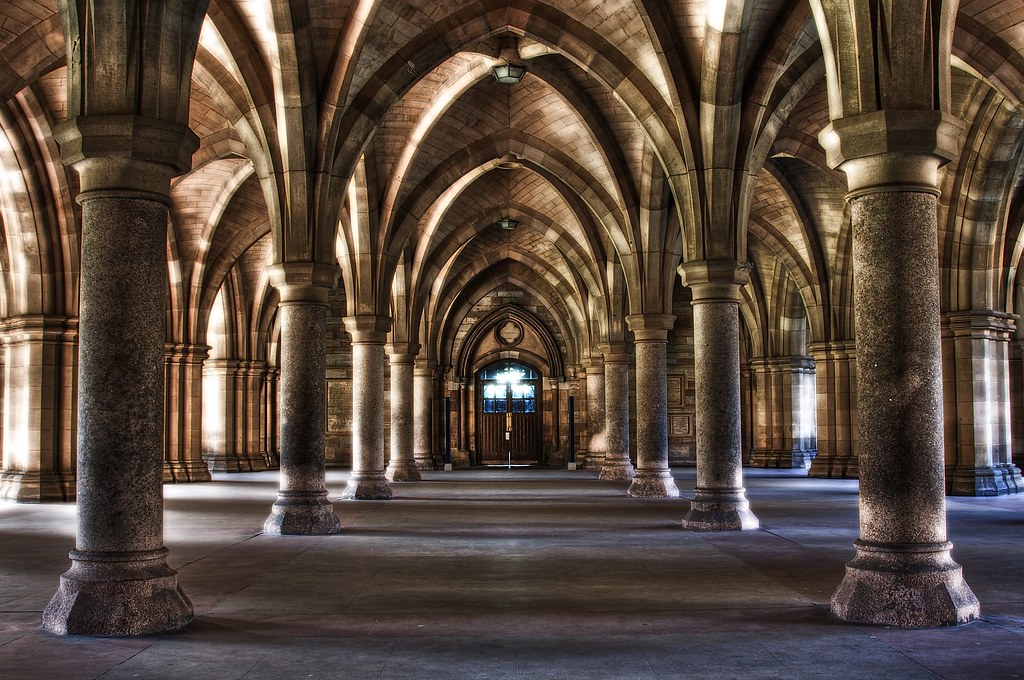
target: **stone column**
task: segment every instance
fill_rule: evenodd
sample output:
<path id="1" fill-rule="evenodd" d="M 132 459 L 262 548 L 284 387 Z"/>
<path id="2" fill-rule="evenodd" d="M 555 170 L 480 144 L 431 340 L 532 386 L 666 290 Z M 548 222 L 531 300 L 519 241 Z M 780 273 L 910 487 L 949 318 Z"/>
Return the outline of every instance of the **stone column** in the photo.
<path id="1" fill-rule="evenodd" d="M 413 389 L 414 377 L 413 372 L 415 356 L 419 349 L 419 344 L 396 344 L 389 345 L 391 380 L 391 401 L 390 460 L 385 474 L 388 480 L 397 482 L 420 481 L 422 478 L 414 458 L 414 406 Z"/>
<path id="2" fill-rule="evenodd" d="M 435 466 L 432 443 L 433 423 L 434 376 L 435 366 L 434 362 L 424 359 L 416 359 L 414 365 L 414 458 L 418 468 L 422 470 L 433 470 Z"/>
<path id="3" fill-rule="evenodd" d="M 629 408 L 629 397 L 628 372 L 631 355 L 626 353 L 625 343 L 612 343 L 604 353 L 605 385 L 605 407 L 606 453 L 599 477 L 604 480 L 631 480 L 636 474 L 630 459 Z"/>
<path id="4" fill-rule="evenodd" d="M 607 435 L 605 409 L 605 371 L 603 359 L 598 355 L 585 361 L 586 419 L 588 434 L 585 467 L 592 470 L 602 470 L 607 449 Z"/>
<path id="5" fill-rule="evenodd" d="M 856 368 L 856 354 L 854 340 L 840 340 L 827 343 L 810 343 L 807 348 L 814 360 L 817 401 L 816 428 L 816 442 L 817 452 L 808 472 L 808 477 L 825 478 L 856 479 L 859 473 L 857 437 Z"/>
<path id="6" fill-rule="evenodd" d="M 946 437 L 947 490 L 951 495 L 974 496 L 995 496 L 1024 492 L 1020 469 L 1013 465 L 1010 453 L 1009 343 L 1015 331 L 1013 316 L 992 311 L 946 312 L 944 338 L 944 390 Z"/>
<path id="7" fill-rule="evenodd" d="M 751 461 L 752 467 L 773 468 L 806 468 L 814 457 L 816 450 L 814 437 L 815 425 L 814 364 L 810 357 L 795 356 L 763 359 L 750 362 L 759 397 L 763 396 L 764 404 L 758 403 L 758 420 L 755 426 L 755 444 Z"/>
<path id="8" fill-rule="evenodd" d="M 627 316 L 626 321 L 629 328 L 634 334 L 636 363 L 637 463 L 634 477 L 627 494 L 634 497 L 679 497 L 679 491 L 672 477 L 668 464 L 667 356 L 668 332 L 674 327 L 674 315 L 645 314 Z"/>
<path id="9" fill-rule="evenodd" d="M 211 480 L 210 470 L 203 456 L 203 422 L 202 415 L 203 365 L 209 355 L 209 345 L 167 344 L 165 348 L 165 431 L 164 482 L 203 482 Z"/>
<path id="10" fill-rule="evenodd" d="M 352 473 L 348 484 L 342 495 L 345 499 L 366 500 L 384 500 L 392 498 L 392 491 L 385 474 L 384 399 L 384 368 L 386 361 L 384 346 L 391 319 L 374 316 L 345 317 L 346 328 L 352 336 L 352 360 L 353 364 L 352 393 L 353 408 L 352 429 L 353 444 L 352 453 Z"/>
<path id="11" fill-rule="evenodd" d="M 78 425 L 78 517 L 76 547 L 70 554 L 72 565 L 43 614 L 43 627 L 56 633 L 90 635 L 138 635 L 178 629 L 193 619 L 192 605 L 178 585 L 176 574 L 168 565 L 163 539 L 163 445 L 164 337 L 167 275 L 166 242 L 170 178 L 188 169 L 197 140 L 186 126 L 138 116 L 80 115 L 69 119 L 56 133 L 65 163 L 79 171 L 81 191 L 77 199 L 82 207 Z"/>
<path id="12" fill-rule="evenodd" d="M 262 449 L 260 423 L 262 390 L 266 372 L 266 363 L 259 360 L 252 360 L 244 363 L 242 374 L 243 406 L 241 416 L 241 429 L 242 451 L 250 471 L 264 471 L 268 469 L 268 460 Z"/>
<path id="13" fill-rule="evenodd" d="M 271 281 L 280 294 L 279 308 L 281 372 L 279 391 L 280 426 L 280 487 L 277 500 L 264 524 L 264 533 L 280 535 L 327 535 L 340 532 L 340 521 L 328 499 L 325 469 L 326 322 L 329 292 L 337 277 L 337 267 L 308 263 L 276 264 L 269 270 Z"/>
<path id="14" fill-rule="evenodd" d="M 4 377 L 3 382 L 3 466 L 0 472 L 0 499 L 21 502 L 71 501 L 75 499 L 75 407 L 74 378 L 77 371 L 77 320 L 53 316 L 25 315 L 9 318 L 3 324 Z"/>
<path id="15" fill-rule="evenodd" d="M 832 598 L 832 611 L 845 620 L 866 623 L 903 626 L 952 625 L 977 618 L 980 604 L 963 579 L 960 565 L 953 561 L 946 533 L 937 234 L 938 167 L 955 153 L 958 127 L 935 111 L 883 111 L 835 120 L 821 135 L 831 165 L 844 171 L 848 177 L 853 239 L 860 458 L 860 538 L 856 543 L 857 556 L 847 565 L 845 578 Z"/>
<path id="16" fill-rule="evenodd" d="M 690 510 L 682 522 L 684 528 L 695 530 L 745 530 L 758 528 L 759 522 L 750 509 L 743 485 L 742 466 L 742 427 L 740 407 L 739 323 L 738 312 L 741 286 L 748 281 L 748 272 L 736 261 L 699 261 L 681 265 L 679 269 L 684 284 L 692 290 L 694 317 L 695 404 L 695 426 L 697 453 L 697 477 L 694 497 Z"/>
<path id="17" fill-rule="evenodd" d="M 218 472 L 235 472 L 248 471 L 248 462 L 240 456 L 238 419 L 239 411 L 237 401 L 240 392 L 238 386 L 240 363 L 237 359 L 209 359 L 204 368 L 204 385 L 206 389 L 206 418 L 203 424 L 202 435 L 203 457 L 211 470 Z"/>
<path id="18" fill-rule="evenodd" d="M 261 450 L 270 468 L 280 467 L 279 424 L 279 414 L 280 410 L 278 397 L 279 371 L 276 367 L 268 366 L 265 377 L 266 387 L 264 398 L 263 415 L 264 419 Z"/>

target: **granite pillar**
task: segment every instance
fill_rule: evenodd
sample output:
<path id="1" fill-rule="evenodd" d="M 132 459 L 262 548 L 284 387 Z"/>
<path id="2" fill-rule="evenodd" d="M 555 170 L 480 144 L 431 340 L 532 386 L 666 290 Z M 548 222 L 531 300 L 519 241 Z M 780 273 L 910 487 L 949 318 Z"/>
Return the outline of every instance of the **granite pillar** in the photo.
<path id="1" fill-rule="evenodd" d="M 808 472 L 808 477 L 821 478 L 854 479 L 859 475 L 857 434 L 856 369 L 856 354 L 854 340 L 840 340 L 827 343 L 809 343 L 808 350 L 814 359 L 817 401 L 816 430 L 816 442 L 817 452 Z"/>
<path id="2" fill-rule="evenodd" d="M 936 111 L 884 111 L 836 120 L 821 134 L 831 164 L 847 173 L 853 236 L 860 458 L 860 534 L 854 559 L 847 564 L 845 577 L 832 598 L 832 611 L 841 618 L 856 622 L 900 626 L 956 625 L 979 617 L 980 604 L 962 577 L 961 567 L 952 558 L 946 534 L 937 232 L 938 170 L 944 159 L 954 157 L 958 128 Z"/>
<path id="3" fill-rule="evenodd" d="M 1016 328 L 1012 315 L 989 311 L 946 312 L 943 336 L 943 366 L 946 439 L 947 494 L 963 496 L 995 496 L 1021 493 L 1024 489 L 1020 470 L 1011 460 L 1009 345 Z"/>
<path id="4" fill-rule="evenodd" d="M 391 378 L 391 402 L 390 457 L 385 477 L 390 481 L 398 482 L 420 481 L 422 478 L 414 458 L 414 406 L 413 389 L 414 377 L 413 373 L 415 356 L 420 346 L 407 344 L 402 345 L 394 344 L 389 347 Z"/>
<path id="5" fill-rule="evenodd" d="M 178 344 L 165 345 L 165 414 L 164 437 L 165 447 L 163 479 L 165 483 L 204 482 L 211 480 L 210 470 L 203 456 L 202 438 L 204 433 L 202 403 L 203 381 L 203 365 L 208 357 L 209 349 L 208 345 Z"/>
<path id="6" fill-rule="evenodd" d="M 633 497 L 679 497 L 679 491 L 672 477 L 668 464 L 667 356 L 667 345 L 668 333 L 673 328 L 675 317 L 671 315 L 655 314 L 629 315 L 625 320 L 634 335 L 636 364 L 637 462 L 635 474 L 627 493 Z"/>
<path id="7" fill-rule="evenodd" d="M 605 384 L 605 408 L 606 452 L 599 478 L 605 480 L 631 480 L 636 472 L 630 458 L 629 399 L 629 363 L 632 357 L 627 353 L 624 343 L 613 343 L 604 354 Z"/>
<path id="8" fill-rule="evenodd" d="M 59 588 L 43 612 L 43 628 L 61 634 L 100 635 L 139 635 L 179 629 L 193 619 L 192 605 L 178 584 L 176 573 L 167 563 L 167 551 L 163 544 L 163 423 L 167 207 L 171 177 L 187 169 L 198 141 L 186 126 L 138 116 L 80 115 L 71 118 L 56 131 L 64 162 L 79 171 L 82 220 L 78 401 L 77 534 L 71 569 L 61 576 Z"/>
<path id="9" fill-rule="evenodd" d="M 325 470 L 325 431 L 326 321 L 329 291 L 337 276 L 337 267 L 308 263 L 286 263 L 273 266 L 270 271 L 271 281 L 280 293 L 279 309 L 281 372 L 279 388 L 280 428 L 280 488 L 271 512 L 264 524 L 264 533 L 279 535 L 328 535 L 340 531 L 340 521 L 328 499 Z"/>
<path id="10" fill-rule="evenodd" d="M 7 406 L 2 411 L 3 464 L 0 474 L 0 499 L 31 503 L 75 500 L 75 378 L 78 354 L 78 320 L 54 316 L 24 315 L 10 318 L 3 322 L 3 403 Z"/>
<path id="11" fill-rule="evenodd" d="M 353 367 L 352 390 L 353 409 L 352 428 L 352 473 L 346 489 L 342 493 L 342 498 L 357 500 L 384 500 L 392 498 L 392 491 L 385 474 L 384 399 L 384 367 L 387 362 L 384 347 L 391 319 L 373 316 L 356 316 L 345 318 L 346 327 L 352 338 L 352 363 Z"/>
<path id="12" fill-rule="evenodd" d="M 605 460 L 607 445 L 607 436 L 605 410 L 605 372 L 603 360 L 599 356 L 592 358 L 585 362 L 586 418 L 588 433 L 585 464 L 586 469 L 601 470 Z"/>
<path id="13" fill-rule="evenodd" d="M 414 364 L 413 376 L 414 386 L 414 457 L 417 467 L 422 470 L 433 470 L 435 466 L 433 451 L 433 420 L 434 376 L 435 366 L 434 362 L 424 359 L 417 359 Z"/>
<path id="14" fill-rule="evenodd" d="M 692 290 L 694 315 L 695 423 L 697 454 L 697 477 L 694 497 L 689 512 L 682 521 L 683 528 L 694 530 L 745 530 L 758 528 L 759 522 L 750 509 L 743 485 L 742 466 L 742 426 L 740 408 L 739 324 L 738 311 L 741 287 L 748 281 L 748 273 L 739 263 L 726 261 L 699 261 L 681 265 L 679 269 L 684 284 Z"/>

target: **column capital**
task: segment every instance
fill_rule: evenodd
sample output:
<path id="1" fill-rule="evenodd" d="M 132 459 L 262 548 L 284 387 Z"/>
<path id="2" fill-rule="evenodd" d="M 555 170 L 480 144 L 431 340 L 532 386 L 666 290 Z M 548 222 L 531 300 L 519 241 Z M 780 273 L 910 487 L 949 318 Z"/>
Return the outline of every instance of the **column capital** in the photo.
<path id="1" fill-rule="evenodd" d="M 631 363 L 633 355 L 628 352 L 628 345 L 624 342 L 610 342 L 599 345 L 601 350 L 605 364 L 618 363 Z"/>
<path id="2" fill-rule="evenodd" d="M 837 119 L 826 126 L 819 135 L 819 141 L 825 150 L 828 165 L 847 174 L 850 198 L 864 191 L 922 191 L 938 194 L 938 167 L 957 157 L 963 124 L 953 117 L 936 110 L 880 110 Z"/>
<path id="3" fill-rule="evenodd" d="M 1004 313 L 991 310 L 970 310 L 966 311 L 950 311 L 943 314 L 944 324 L 954 336 L 965 337 L 989 338 L 1008 341 L 1017 328 L 1016 321 L 1020 318 L 1016 315 Z"/>
<path id="4" fill-rule="evenodd" d="M 193 154 L 200 144 L 198 138 L 185 124 L 127 114 L 91 114 L 74 117 L 59 125 L 54 132 L 54 137 L 59 144 L 63 162 L 79 173 L 81 185 L 79 201 L 88 200 L 92 192 L 115 192 L 119 197 L 135 191 L 151 199 L 167 202 L 172 177 L 185 173 L 191 168 Z"/>
<path id="5" fill-rule="evenodd" d="M 679 266 L 677 270 L 681 277 L 683 285 L 690 288 L 693 296 L 693 304 L 708 302 L 740 302 L 740 288 L 749 281 L 750 264 L 729 260 L 703 260 L 685 263 Z"/>
<path id="6" fill-rule="evenodd" d="M 337 266 L 333 265 L 309 262 L 287 262 L 271 265 L 267 270 L 272 285 L 278 290 L 281 304 L 300 303 L 326 305 L 329 292 L 335 285 L 340 272 Z"/>
<path id="7" fill-rule="evenodd" d="M 391 330 L 392 319 L 388 317 L 372 315 L 357 315 L 344 318 L 345 328 L 352 337 L 352 343 L 385 344 L 387 337 L 387 333 Z"/>
<path id="8" fill-rule="evenodd" d="M 424 377 L 428 377 L 433 378 L 437 364 L 435 360 L 423 357 L 417 357 L 414 362 L 414 375 Z"/>
<path id="9" fill-rule="evenodd" d="M 420 348 L 419 343 L 388 343 L 385 348 L 392 364 L 414 363 Z"/>
<path id="10" fill-rule="evenodd" d="M 580 364 L 581 366 L 587 374 L 593 373 L 603 375 L 604 358 L 600 353 L 583 358 Z"/>
<path id="11" fill-rule="evenodd" d="M 625 318 L 627 326 L 634 334 L 635 342 L 667 342 L 668 334 L 674 327 L 675 315 L 667 314 L 638 314 L 630 315 Z"/>

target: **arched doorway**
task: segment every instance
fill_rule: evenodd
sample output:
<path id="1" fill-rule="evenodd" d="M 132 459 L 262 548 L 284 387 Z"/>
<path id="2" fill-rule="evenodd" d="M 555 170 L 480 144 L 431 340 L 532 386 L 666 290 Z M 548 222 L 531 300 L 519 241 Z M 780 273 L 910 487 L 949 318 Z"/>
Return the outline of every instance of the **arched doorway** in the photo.
<path id="1" fill-rule="evenodd" d="M 477 374 L 477 384 L 479 424 L 477 430 L 477 446 L 480 462 L 485 465 L 535 465 L 543 463 L 543 428 L 540 373 L 528 365 L 517 361 L 506 360 L 489 365 Z"/>

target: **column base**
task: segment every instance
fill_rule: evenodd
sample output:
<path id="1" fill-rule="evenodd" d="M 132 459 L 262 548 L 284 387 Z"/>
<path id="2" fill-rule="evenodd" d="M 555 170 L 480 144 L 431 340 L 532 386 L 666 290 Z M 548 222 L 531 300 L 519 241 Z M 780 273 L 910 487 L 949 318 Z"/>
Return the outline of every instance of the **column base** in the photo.
<path id="1" fill-rule="evenodd" d="M 165 461 L 164 466 L 163 483 L 189 483 L 208 482 L 212 480 L 209 468 L 205 461 Z"/>
<path id="2" fill-rule="evenodd" d="M 632 480 L 636 474 L 633 465 L 628 459 L 623 461 L 606 459 L 603 464 L 599 475 L 599 480 L 614 481 L 625 481 Z"/>
<path id="3" fill-rule="evenodd" d="M 74 473 L 5 472 L 0 475 L 0 499 L 22 503 L 63 502 L 76 500 L 76 482 Z"/>
<path id="4" fill-rule="evenodd" d="M 71 569 L 61 576 L 59 588 L 43 612 L 43 629 L 62 635 L 117 636 L 134 636 L 174 631 L 188 624 L 193 618 L 193 606 L 178 584 L 176 572 L 166 564 L 166 548 L 154 551 L 117 553 L 92 553 L 73 551 L 69 554 L 73 562 Z"/>
<path id="5" fill-rule="evenodd" d="M 392 498 L 392 490 L 385 476 L 381 473 L 371 476 L 360 473 L 353 473 L 353 477 L 349 480 L 348 484 L 339 497 L 346 500 L 387 500 Z"/>
<path id="6" fill-rule="evenodd" d="M 627 493 L 631 497 L 647 498 L 662 497 L 675 498 L 680 496 L 679 491 L 669 471 L 665 470 L 641 470 L 636 471 Z"/>
<path id="7" fill-rule="evenodd" d="M 806 468 L 810 465 L 816 454 L 816 450 L 754 450 L 751 455 L 750 466 L 757 468 L 782 469 L 801 469 Z"/>
<path id="8" fill-rule="evenodd" d="M 1001 465 L 972 468 L 956 468 L 948 475 L 949 481 L 949 494 L 956 496 L 971 496 L 990 497 L 1016 494 L 1024 492 L 1024 479 L 1022 479 L 1020 469 L 1010 463 Z"/>
<path id="9" fill-rule="evenodd" d="M 807 477 L 827 479 L 859 479 L 859 460 L 855 457 L 845 458 L 825 457 L 820 454 L 811 462 Z"/>
<path id="10" fill-rule="evenodd" d="M 856 541 L 857 556 L 847 564 L 845 577 L 831 599 L 831 609 L 836 616 L 850 622 L 905 627 L 951 626 L 969 622 L 980 616 L 980 603 L 962 577 L 962 569 L 950 556 L 951 543 L 898 545 Z"/>
<path id="11" fill-rule="evenodd" d="M 416 455 L 415 462 L 416 467 L 420 470 L 432 470 L 436 469 L 435 463 L 432 457 L 426 454 Z"/>
<path id="12" fill-rule="evenodd" d="M 396 464 L 390 464 L 385 472 L 385 477 L 388 481 L 395 482 L 410 482 L 421 481 L 422 477 L 419 469 L 415 462 L 410 461 Z"/>
<path id="13" fill-rule="evenodd" d="M 684 529 L 696 531 L 752 530 L 759 528 L 759 521 L 749 508 L 749 503 L 745 496 L 745 489 L 707 489 L 697 488 L 689 511 L 681 523 Z"/>
<path id="14" fill-rule="evenodd" d="M 593 452 L 587 452 L 583 459 L 581 467 L 588 470 L 594 470 L 598 471 L 602 470 L 605 462 L 605 457 L 603 453 Z"/>
<path id="15" fill-rule="evenodd" d="M 279 491 L 277 500 L 273 505 L 271 513 L 265 521 L 263 529 L 264 533 L 274 535 L 333 535 L 341 530 L 340 520 L 335 513 L 332 505 L 327 498 L 327 492 L 299 492 Z"/>

